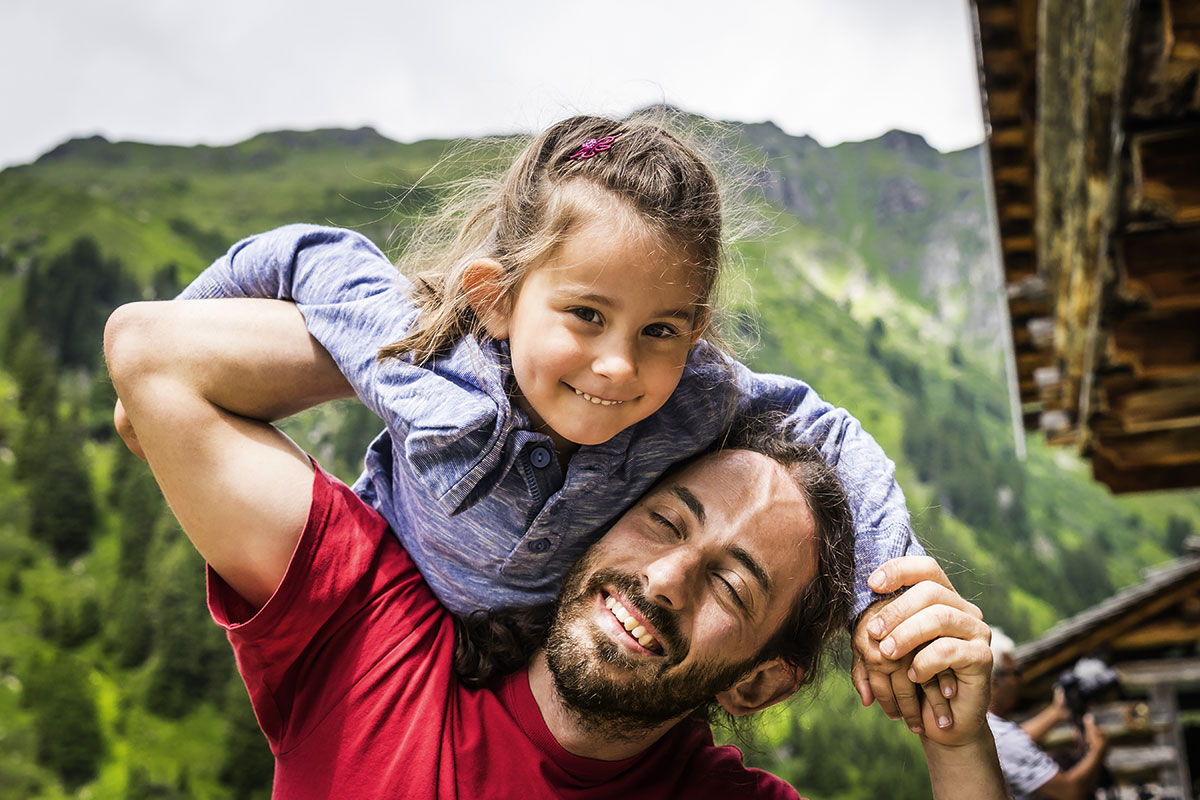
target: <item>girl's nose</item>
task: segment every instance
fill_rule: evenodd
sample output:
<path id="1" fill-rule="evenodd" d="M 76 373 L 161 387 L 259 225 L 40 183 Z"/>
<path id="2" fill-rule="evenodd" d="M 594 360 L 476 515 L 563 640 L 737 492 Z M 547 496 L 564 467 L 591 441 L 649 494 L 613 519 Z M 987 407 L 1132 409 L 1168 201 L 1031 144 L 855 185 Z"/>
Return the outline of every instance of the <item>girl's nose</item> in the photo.
<path id="1" fill-rule="evenodd" d="M 597 374 L 617 383 L 633 379 L 637 374 L 637 359 L 635 351 L 626 344 L 613 342 L 602 347 L 593 360 L 593 371 Z"/>

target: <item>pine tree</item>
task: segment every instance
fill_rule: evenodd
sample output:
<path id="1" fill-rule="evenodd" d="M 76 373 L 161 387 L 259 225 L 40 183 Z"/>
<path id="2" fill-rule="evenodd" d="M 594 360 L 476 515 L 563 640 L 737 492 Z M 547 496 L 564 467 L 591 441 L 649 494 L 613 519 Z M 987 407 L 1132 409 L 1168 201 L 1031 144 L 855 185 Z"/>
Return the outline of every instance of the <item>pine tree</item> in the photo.
<path id="1" fill-rule="evenodd" d="M 269 797 L 274 773 L 274 761 L 269 748 L 256 719 L 244 685 L 239 677 L 234 677 L 228 684 L 225 707 L 225 717 L 229 724 L 229 731 L 225 743 L 225 754 L 220 777 L 223 783 L 232 789 L 235 800 L 265 800 Z"/>
<path id="2" fill-rule="evenodd" d="M 180 533 L 178 539 L 170 545 L 152 571 L 155 577 L 150 604 L 154 611 L 154 648 L 155 662 L 150 674 L 145 703 L 152 712 L 177 719 L 205 699 L 221 699 L 225 683 L 232 671 L 233 660 L 227 643 L 217 627 L 210 620 L 205 604 L 204 562 Z"/>
<path id="3" fill-rule="evenodd" d="M 25 703 L 33 710 L 37 759 L 39 763 L 57 773 L 68 788 L 73 789 L 95 777 L 105 749 L 96 706 L 88 685 L 85 670 L 77 660 L 63 651 L 57 651 L 48 662 L 36 663 L 25 681 Z"/>
<path id="4" fill-rule="evenodd" d="M 48 544 L 61 564 L 89 550 L 97 520 L 97 513 L 82 447 L 82 436 L 69 424 L 52 418 L 30 424 L 18 455 L 18 473 L 27 483 L 30 508 L 30 532 L 33 537 Z"/>

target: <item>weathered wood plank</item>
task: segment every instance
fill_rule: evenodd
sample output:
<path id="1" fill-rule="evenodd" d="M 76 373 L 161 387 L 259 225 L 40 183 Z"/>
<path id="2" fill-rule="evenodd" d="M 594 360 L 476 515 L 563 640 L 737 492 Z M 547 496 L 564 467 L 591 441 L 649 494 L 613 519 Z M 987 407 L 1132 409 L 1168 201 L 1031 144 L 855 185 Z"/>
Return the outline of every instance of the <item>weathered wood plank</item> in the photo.
<path id="1" fill-rule="evenodd" d="M 1130 469 L 1140 467 L 1200 465 L 1200 427 L 1164 430 L 1130 434 L 1124 433 L 1116 422 L 1108 418 L 1102 418 L 1095 424 L 1092 443 L 1097 453 L 1102 455 L 1120 469 Z"/>
<path id="2" fill-rule="evenodd" d="M 1114 648 L 1126 650 L 1169 646 L 1200 642 L 1200 620 L 1168 619 L 1160 620 L 1116 637 L 1112 643 Z"/>
<path id="3" fill-rule="evenodd" d="M 1128 375 L 1106 377 L 1099 385 L 1100 412 L 1114 418 L 1124 432 L 1131 433 L 1200 426 L 1200 379 L 1167 382 L 1150 380 L 1141 380 Z"/>
<path id="4" fill-rule="evenodd" d="M 1200 466 L 1142 466 L 1131 469 L 1119 469 L 1102 454 L 1097 453 L 1092 456 L 1092 472 L 1095 479 L 1106 486 L 1115 494 L 1156 491 L 1186 488 L 1200 486 Z"/>
<path id="5" fill-rule="evenodd" d="M 1134 315 L 1114 324 L 1107 345 L 1108 358 L 1114 363 L 1131 365 L 1139 376 L 1163 378 L 1184 377 L 1200 374 L 1200 310 L 1187 309 L 1182 311 Z"/>
<path id="6" fill-rule="evenodd" d="M 1181 223 L 1200 222 L 1200 126 L 1139 134 L 1132 138 L 1131 151 L 1133 162 L 1133 187 L 1136 207 L 1151 209 L 1169 219 Z"/>
<path id="7" fill-rule="evenodd" d="M 1200 308 L 1200 226 L 1178 229 L 1131 232 L 1121 236 L 1117 244 L 1119 271 L 1123 289 L 1130 294 L 1147 299 L 1154 309 Z"/>

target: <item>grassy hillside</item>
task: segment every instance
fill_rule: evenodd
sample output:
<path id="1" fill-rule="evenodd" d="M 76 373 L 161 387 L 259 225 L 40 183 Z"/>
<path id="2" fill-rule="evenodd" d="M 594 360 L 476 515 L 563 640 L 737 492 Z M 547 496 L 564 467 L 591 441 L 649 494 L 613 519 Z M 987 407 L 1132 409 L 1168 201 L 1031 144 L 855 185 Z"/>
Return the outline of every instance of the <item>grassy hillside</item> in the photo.
<path id="1" fill-rule="evenodd" d="M 222 638 L 204 616 L 201 566 L 174 523 L 142 465 L 127 455 L 110 431 L 112 392 L 100 362 L 100 331 L 109 309 L 131 298 L 169 297 L 239 237 L 286 222 L 305 221 L 358 227 L 382 245 L 399 242 L 445 181 L 493 160 L 503 143 L 494 143 L 452 162 L 435 179 L 412 188 L 453 145 L 442 140 L 401 145 L 367 130 L 263 134 L 233 147 L 164 147 L 89 139 L 66 143 L 33 164 L 0 171 L 0 506 L 10 512 L 0 516 L 0 797 L 263 797 L 270 764 Z M 996 324 L 995 277 L 988 263 L 977 150 L 942 155 L 904 132 L 829 149 L 766 124 L 738 130 L 742 148 L 762 155 L 752 168 L 773 215 L 772 233 L 739 246 L 744 280 L 731 282 L 727 323 L 739 339 L 757 341 L 744 355 L 755 368 L 802 376 L 828 400 L 851 409 L 894 458 L 920 536 L 949 566 L 959 587 L 1021 639 L 1136 579 L 1143 567 L 1163 560 L 1200 521 L 1200 495 L 1190 493 L 1115 499 L 1091 481 L 1078 459 L 1030 439 L 1028 460 L 1015 460 Z M 751 758 L 781 773 L 812 797 L 925 797 L 928 792 L 915 739 L 874 710 L 858 712 L 845 679 L 835 675 L 815 701 L 769 716 Z M 314 410 L 286 423 L 287 430 L 343 479 L 352 479 L 378 422 L 351 402 Z M 866 770 L 847 755 L 867 751 L 898 767 Z"/>

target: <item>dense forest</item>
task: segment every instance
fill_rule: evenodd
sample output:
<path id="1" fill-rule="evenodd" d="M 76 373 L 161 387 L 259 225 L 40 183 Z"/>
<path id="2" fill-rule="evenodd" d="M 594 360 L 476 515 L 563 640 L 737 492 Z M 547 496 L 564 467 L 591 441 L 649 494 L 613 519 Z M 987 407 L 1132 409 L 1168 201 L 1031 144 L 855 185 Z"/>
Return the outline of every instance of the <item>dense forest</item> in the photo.
<path id="1" fill-rule="evenodd" d="M 267 133 L 231 147 L 170 147 L 89 139 L 68 141 L 35 162 L 0 172 L 0 769 L 0 798 L 248 798 L 268 796 L 272 765 L 223 637 L 206 616 L 202 565 L 166 508 L 147 469 L 124 449 L 111 428 L 113 393 L 100 354 L 103 323 L 113 307 L 133 299 L 169 298 L 241 236 L 287 222 L 304 221 L 353 226 L 394 251 L 450 178 L 493 165 L 508 144 L 492 141 L 458 156 L 451 142 L 396 143 L 364 130 Z M 1200 522 L 1200 494 L 1187 492 L 1115 499 L 1094 483 L 1078 458 L 1029 437 L 1027 458 L 1018 461 L 1004 376 L 999 290 L 990 252 L 978 148 L 943 155 L 914 135 L 894 131 L 876 140 L 827 148 L 767 124 L 722 127 L 721 144 L 746 182 L 745 212 L 759 222 L 737 246 L 737 269 L 725 292 L 724 325 L 752 367 L 804 377 L 828 400 L 851 409 L 894 458 L 920 538 L 945 563 L 958 588 L 1020 641 L 1136 580 L 1143 568 L 1172 557 Z M 929 791 L 916 739 L 876 709 L 860 710 L 843 671 L 835 668 L 816 693 L 766 717 L 742 742 L 750 761 L 777 772 L 813 798 L 926 797 Z M 342 479 L 352 480 L 379 421 L 348 400 L 285 421 L 284 428 Z M 869 764 L 850 755 L 874 753 Z"/>

